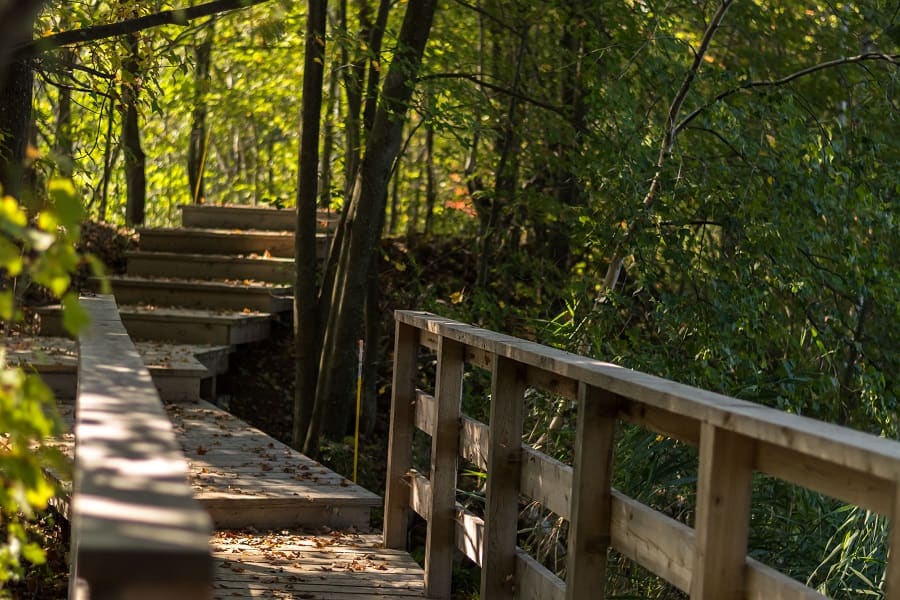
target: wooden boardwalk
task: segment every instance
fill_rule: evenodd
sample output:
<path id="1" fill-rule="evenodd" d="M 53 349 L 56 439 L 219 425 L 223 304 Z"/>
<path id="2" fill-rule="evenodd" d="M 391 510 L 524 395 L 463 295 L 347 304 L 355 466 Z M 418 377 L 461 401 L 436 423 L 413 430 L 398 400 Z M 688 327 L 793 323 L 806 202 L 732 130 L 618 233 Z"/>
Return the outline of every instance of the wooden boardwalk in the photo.
<path id="1" fill-rule="evenodd" d="M 190 465 L 190 483 L 196 497 L 212 516 L 217 529 L 210 543 L 214 562 L 213 600 L 241 598 L 359 600 L 363 598 L 405 600 L 424 597 L 424 571 L 406 552 L 382 548 L 382 535 L 368 528 L 370 510 L 381 505 L 381 498 L 215 406 L 200 400 L 164 406 Z M 57 442 L 58 447 L 71 456 L 75 438 L 70 432 Z M 70 403 L 60 403 L 61 414 L 70 427 L 74 421 L 74 406 Z M 69 514 L 65 503 L 58 507 L 63 514 Z"/>
<path id="2" fill-rule="evenodd" d="M 360 600 L 364 598 L 405 600 L 424 597 L 423 570 L 403 551 L 382 549 L 382 535 L 349 533 L 335 531 L 318 535 L 286 532 L 248 534 L 240 531 L 219 531 L 214 535 L 212 546 L 215 562 L 213 599 L 250 598 Z"/>

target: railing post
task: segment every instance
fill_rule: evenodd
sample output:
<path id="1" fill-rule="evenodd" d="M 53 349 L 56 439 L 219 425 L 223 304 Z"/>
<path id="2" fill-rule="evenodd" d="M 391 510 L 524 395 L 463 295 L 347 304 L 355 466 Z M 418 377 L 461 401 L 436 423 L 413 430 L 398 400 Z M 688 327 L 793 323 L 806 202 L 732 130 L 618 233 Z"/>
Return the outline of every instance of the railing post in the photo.
<path id="1" fill-rule="evenodd" d="M 607 552 L 610 544 L 611 510 L 611 476 L 618 397 L 607 391 L 592 387 L 580 382 L 578 390 L 578 408 L 570 518 L 567 563 L 566 598 L 570 600 L 595 597 L 605 598 Z"/>
<path id="2" fill-rule="evenodd" d="M 406 549 L 407 539 L 409 496 L 409 487 L 403 478 L 411 468 L 414 407 L 416 395 L 416 379 L 418 363 L 419 329 L 397 321 L 395 328 L 394 364 L 387 466 L 387 475 L 384 514 L 384 547 L 396 549 Z"/>
<path id="3" fill-rule="evenodd" d="M 889 554 L 887 559 L 886 572 L 885 600 L 900 600 L 900 483 L 896 487 L 894 496 L 893 513 L 890 522 Z"/>
<path id="4" fill-rule="evenodd" d="M 745 586 L 745 567 L 750 516 L 754 454 L 754 442 L 741 435 L 718 428 L 705 421 L 701 427 L 699 467 L 697 490 L 696 544 L 690 596 L 692 600 L 726 600 L 743 598 Z"/>
<path id="5" fill-rule="evenodd" d="M 455 548 L 455 500 L 459 445 L 460 409 L 465 359 L 464 345 L 441 336 L 438 345 L 438 360 L 435 395 L 436 401 L 435 427 L 432 438 L 430 478 L 431 492 L 430 519 L 426 533 L 425 578 L 426 597 L 431 598 L 449 598 L 451 594 L 451 582 L 452 564 Z"/>
<path id="6" fill-rule="evenodd" d="M 524 394 L 526 387 L 524 370 L 521 365 L 510 359 L 494 355 L 489 430 L 489 451 L 487 463 L 487 489 L 480 597 L 492 600 L 507 598 L 512 599 L 515 594 L 515 579 L 519 490 L 520 484 Z"/>

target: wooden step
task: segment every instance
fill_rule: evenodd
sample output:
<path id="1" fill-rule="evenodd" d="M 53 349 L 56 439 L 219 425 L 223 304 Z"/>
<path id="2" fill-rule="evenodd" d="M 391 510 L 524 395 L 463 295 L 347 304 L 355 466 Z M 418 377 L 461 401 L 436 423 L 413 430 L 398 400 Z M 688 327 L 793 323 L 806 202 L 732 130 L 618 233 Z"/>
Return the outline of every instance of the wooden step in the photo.
<path id="1" fill-rule="evenodd" d="M 134 251 L 125 253 L 127 260 L 127 273 L 134 276 L 151 277 L 163 277 L 206 280 L 221 279 L 242 280 L 247 279 L 267 282 L 292 283 L 294 276 L 294 262 L 292 258 L 276 257 L 264 257 L 260 255 L 238 256 L 165 252 Z"/>
<path id="2" fill-rule="evenodd" d="M 134 340 L 163 341 L 187 344 L 199 344 L 219 346 L 233 346 L 265 340 L 269 337 L 274 314 L 263 312 L 219 311 L 146 305 L 123 305 L 118 308 L 120 316 L 129 334 Z M 37 309 L 40 318 L 40 335 L 65 337 L 60 306 L 55 305 Z"/>
<path id="3" fill-rule="evenodd" d="M 135 344 L 163 400 L 172 402 L 195 401 L 202 397 L 214 397 L 214 376 L 223 373 L 227 366 L 228 346 L 169 344 L 151 342 L 139 342 Z M 58 399 L 74 399 L 77 384 L 78 355 L 77 343 L 69 338 L 40 336 L 5 340 L 9 363 L 35 370 L 52 390 Z"/>
<path id="4" fill-rule="evenodd" d="M 243 255 L 255 254 L 289 258 L 294 257 L 294 234 L 288 231 L 271 231 L 224 229 L 178 228 L 139 228 L 141 251 L 186 253 L 192 254 Z M 317 237 L 317 256 L 327 256 L 331 238 L 329 234 L 319 233 Z"/>
<path id="5" fill-rule="evenodd" d="M 181 206 L 182 214 L 182 226 L 187 227 L 233 229 L 231 228 L 265 230 L 294 231 L 296 224 L 296 209 L 279 209 L 264 207 L 229 205 L 224 206 L 191 204 Z M 318 231 L 333 231 L 340 217 L 339 213 L 320 209 L 317 213 Z"/>
<path id="6" fill-rule="evenodd" d="M 112 276 L 108 278 L 117 301 L 122 305 L 135 304 L 244 311 L 248 312 L 255 311 L 275 313 L 292 310 L 291 287 L 263 282 L 241 281 L 212 281 L 186 280 L 170 278 L 149 278 L 126 276 Z M 95 285 L 99 285 L 99 281 L 91 281 Z"/>
<path id="7" fill-rule="evenodd" d="M 209 511 L 218 528 L 277 528 L 298 526 L 339 528 L 368 526 L 370 509 L 381 505 L 380 497 L 355 484 L 210 403 L 202 402 L 172 405 L 167 408 L 190 464 L 191 481 L 196 497 Z"/>

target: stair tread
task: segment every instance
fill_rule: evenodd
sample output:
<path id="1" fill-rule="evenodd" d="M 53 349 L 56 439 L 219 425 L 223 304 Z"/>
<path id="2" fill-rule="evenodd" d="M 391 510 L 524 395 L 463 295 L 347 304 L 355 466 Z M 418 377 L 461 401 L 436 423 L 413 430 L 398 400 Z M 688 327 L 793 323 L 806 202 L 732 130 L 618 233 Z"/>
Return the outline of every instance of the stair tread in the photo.
<path id="1" fill-rule="evenodd" d="M 149 287 L 155 287 L 164 286 L 176 288 L 199 288 L 209 290 L 219 290 L 224 292 L 257 291 L 269 291 L 277 295 L 283 295 L 291 292 L 292 286 L 263 281 L 245 279 L 241 280 L 215 280 L 189 279 L 169 277 L 150 277 L 130 275 L 114 275 L 107 278 L 113 284 L 118 283 Z M 98 282 L 94 277 L 91 281 Z"/>
<path id="2" fill-rule="evenodd" d="M 205 262 L 233 262 L 238 263 L 245 262 L 250 263 L 291 265 L 295 262 L 293 258 L 273 256 L 266 256 L 255 253 L 243 254 L 215 254 L 171 252 L 139 250 L 137 251 L 125 251 L 125 258 L 153 258 Z"/>
<path id="3" fill-rule="evenodd" d="M 11 365 L 30 366 L 39 372 L 64 372 L 77 370 L 78 361 L 77 341 L 68 338 L 40 336 L 6 339 L 7 359 Z M 142 358 L 148 370 L 188 376 L 206 377 L 209 373 L 207 369 L 196 357 L 229 350 L 229 346 L 221 346 L 194 344 L 176 344 L 156 342 L 135 342 L 135 346 Z"/>
<path id="4" fill-rule="evenodd" d="M 230 228 L 232 229 L 218 228 L 178 227 L 172 228 L 137 228 L 138 233 L 142 235 L 146 234 L 166 236 L 176 236 L 184 234 L 191 234 L 191 236 L 226 237 L 293 238 L 295 232 L 282 230 L 246 229 Z M 329 238 L 333 236 L 329 233 L 318 232 L 316 238 Z"/>
<path id="5" fill-rule="evenodd" d="M 234 323 L 270 319 L 273 315 L 272 313 L 252 310 L 241 311 L 208 309 L 197 309 L 167 306 L 126 304 L 119 307 L 120 315 L 138 315 L 151 318 L 158 318 L 162 320 L 186 320 L 196 322 Z"/>

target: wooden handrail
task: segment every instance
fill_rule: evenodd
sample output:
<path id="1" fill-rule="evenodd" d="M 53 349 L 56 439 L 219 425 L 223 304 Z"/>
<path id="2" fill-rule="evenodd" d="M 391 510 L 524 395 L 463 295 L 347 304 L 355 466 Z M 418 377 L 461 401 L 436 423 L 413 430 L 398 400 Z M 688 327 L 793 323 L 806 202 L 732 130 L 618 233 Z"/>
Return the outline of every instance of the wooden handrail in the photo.
<path id="1" fill-rule="evenodd" d="M 75 457 L 71 521 L 72 570 L 69 595 L 78 598 L 211 598 L 212 562 L 209 544 L 213 523 L 202 507 L 194 499 L 188 483 L 188 468 L 151 378 L 120 320 L 113 296 L 82 297 L 81 302 L 92 320 L 87 331 L 79 335 L 79 367 L 75 430 Z"/>
<path id="2" fill-rule="evenodd" d="M 824 598 L 821 594 L 747 556 L 752 476 L 756 470 L 884 515 L 892 520 L 885 598 L 900 600 L 900 467 L 900 443 L 703 390 L 421 312 L 397 311 L 392 409 L 384 526 L 386 547 L 405 547 L 408 508 L 429 521 L 426 543 L 426 585 L 429 598 L 449 598 L 450 548 L 457 548 L 482 567 L 482 598 L 568 598 L 603 597 L 607 548 L 613 548 L 698 599 L 760 598 Z M 693 529 L 610 488 L 614 426 L 619 419 L 699 447 L 696 522 Z M 577 401 L 578 413 L 574 465 L 566 465 L 521 443 L 523 399 L 526 386 L 546 390 Z M 567 580 L 562 581 L 515 545 L 519 496 L 530 498 L 569 521 Z M 493 373 L 490 427 L 460 413 L 461 384 L 464 362 L 488 369 Z M 454 501 L 457 455 L 488 471 L 485 518 L 469 513 Z M 432 436 L 430 479 L 412 469 L 412 434 L 415 427 Z M 420 346 L 437 352 L 437 378 L 433 395 L 416 388 Z"/>

